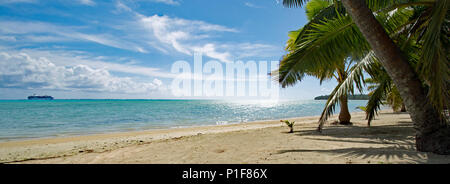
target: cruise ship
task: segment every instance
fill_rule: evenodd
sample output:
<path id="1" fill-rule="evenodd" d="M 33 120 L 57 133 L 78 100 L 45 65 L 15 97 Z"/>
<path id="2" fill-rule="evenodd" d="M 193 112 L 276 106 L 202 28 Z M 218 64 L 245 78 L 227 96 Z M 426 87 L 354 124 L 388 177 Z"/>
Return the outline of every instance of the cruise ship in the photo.
<path id="1" fill-rule="evenodd" d="M 52 100 L 55 99 L 51 96 L 46 95 L 42 96 L 40 96 L 33 94 L 35 95 L 29 96 L 28 95 L 28 100 Z"/>

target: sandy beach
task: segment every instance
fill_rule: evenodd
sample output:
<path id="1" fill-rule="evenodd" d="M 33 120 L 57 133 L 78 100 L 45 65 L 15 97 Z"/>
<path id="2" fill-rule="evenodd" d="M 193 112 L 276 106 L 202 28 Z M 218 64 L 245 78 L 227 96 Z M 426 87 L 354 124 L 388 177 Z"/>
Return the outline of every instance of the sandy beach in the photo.
<path id="1" fill-rule="evenodd" d="M 91 164 L 102 163 L 134 163 L 151 164 L 155 163 L 172 164 L 196 163 L 200 164 L 211 163 L 250 164 L 266 163 L 271 164 L 317 164 L 360 164 L 421 163 L 450 163 L 450 156 L 437 155 L 432 153 L 417 152 L 414 148 L 414 131 L 409 114 L 401 113 L 394 113 L 389 110 L 383 110 L 369 128 L 362 112 L 352 114 L 353 126 L 334 125 L 328 122 L 321 133 L 315 132 L 318 117 L 305 117 L 289 119 L 297 122 L 293 133 L 288 134 L 288 128 L 278 120 L 255 122 L 240 124 L 209 126 L 135 132 L 115 133 L 83 136 L 4 142 L 0 144 L 0 163 L 9 163 L 32 164 L 39 163 L 54 163 L 69 164 L 86 163 Z M 333 122 L 335 116 L 328 121 Z"/>

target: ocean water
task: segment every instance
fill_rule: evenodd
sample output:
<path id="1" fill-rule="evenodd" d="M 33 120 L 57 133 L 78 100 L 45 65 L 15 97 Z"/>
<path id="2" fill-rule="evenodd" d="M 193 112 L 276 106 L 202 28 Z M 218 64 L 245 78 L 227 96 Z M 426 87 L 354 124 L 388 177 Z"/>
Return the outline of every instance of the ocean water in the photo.
<path id="1" fill-rule="evenodd" d="M 0 100 L 0 141 L 9 141 L 13 140 L 80 135 L 115 132 L 173 128 L 195 126 L 238 123 L 260 120 L 269 120 L 296 117 L 320 115 L 325 104 L 324 100 L 281 101 L 277 103 L 270 102 L 244 101 L 198 100 L 53 100 L 49 101 L 41 100 Z M 349 111 L 358 111 L 355 107 L 365 105 L 368 101 L 362 100 L 349 100 Z"/>

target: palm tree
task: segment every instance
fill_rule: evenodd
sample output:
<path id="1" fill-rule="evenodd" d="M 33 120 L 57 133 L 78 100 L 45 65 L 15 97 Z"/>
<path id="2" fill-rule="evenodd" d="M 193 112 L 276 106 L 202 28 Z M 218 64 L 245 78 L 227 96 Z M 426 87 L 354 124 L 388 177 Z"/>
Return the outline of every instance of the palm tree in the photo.
<path id="1" fill-rule="evenodd" d="M 371 63 L 376 63 L 373 58 L 368 44 L 341 4 L 326 0 L 311 0 L 306 6 L 306 11 L 309 21 L 304 27 L 296 31 L 290 32 L 286 50 L 290 52 L 281 61 L 279 71 L 274 72 L 278 78 L 283 87 L 293 85 L 302 79 L 304 75 L 313 75 L 322 80 L 330 78 L 334 75 L 338 81 L 338 85 L 328 99 L 319 122 L 318 130 L 321 131 L 323 124 L 332 113 L 336 104 L 341 104 L 341 111 L 339 118 L 341 122 L 346 122 L 344 118 L 347 117 L 350 121 L 350 117 L 347 106 L 347 94 L 354 94 L 353 83 L 348 83 L 343 85 L 348 79 L 349 70 L 354 61 L 367 61 L 365 62 L 359 62 L 370 66 L 374 72 L 368 73 L 374 75 L 380 72 L 378 68 L 382 66 L 377 66 Z M 391 14 L 379 13 L 378 18 L 383 19 L 389 15 L 389 20 L 383 23 L 392 30 L 396 30 L 395 24 L 406 21 L 408 16 L 412 15 L 411 11 L 402 10 Z M 370 69 L 366 65 L 357 64 L 360 68 L 368 71 Z M 376 100 L 372 109 L 376 111 L 379 106 Z M 336 94 L 336 90 L 343 86 L 348 87 Z M 359 82 L 357 88 L 361 91 L 362 87 Z M 356 72 L 360 77 L 362 72 Z M 369 126 L 372 118 L 369 118 Z M 351 67 L 352 72 L 355 66 Z M 344 65 L 345 70 L 342 69 Z M 355 81 L 356 79 L 350 80 Z"/>
<path id="2" fill-rule="evenodd" d="M 409 111 L 416 130 L 416 149 L 419 151 L 434 152 L 440 154 L 450 154 L 450 129 L 448 124 L 442 115 L 443 110 L 448 101 L 450 95 L 449 84 L 449 77 L 450 73 L 448 61 L 448 30 L 449 22 L 447 18 L 447 12 L 450 2 L 446 0 L 424 1 L 417 0 L 401 1 L 388 0 L 384 1 L 369 0 L 365 1 L 345 0 L 338 1 L 333 0 L 337 12 L 339 3 L 343 3 L 342 4 L 351 19 L 370 46 L 373 54 L 386 71 L 398 90 L 405 104 Z M 383 26 L 381 21 L 377 20 L 373 11 L 379 12 L 381 10 L 392 12 L 392 10 L 403 9 L 414 6 L 425 7 L 414 20 L 416 21 L 405 25 L 406 26 L 402 28 L 408 32 L 407 40 L 415 40 L 421 47 L 420 59 L 417 65 L 418 72 L 416 73 L 415 69 L 404 55 L 400 48 L 396 45 L 387 32 L 390 30 Z M 307 0 L 284 0 L 283 4 L 290 7 L 302 6 Z M 345 86 L 350 89 L 352 84 L 344 82 L 341 86 Z M 346 91 L 338 90 L 333 91 L 342 93 Z M 337 46 L 332 49 L 343 50 Z M 356 33 L 352 39 L 360 36 Z M 348 77 L 353 81 L 358 79 Z"/>
<path id="3" fill-rule="evenodd" d="M 315 56 L 298 58 L 296 53 L 301 52 L 307 52 L 312 49 L 306 44 L 298 44 L 308 42 L 308 40 L 304 38 L 311 32 L 307 31 L 311 28 L 307 24 L 306 26 L 295 31 L 291 31 L 289 34 L 289 39 L 287 43 L 286 49 L 289 53 L 283 57 L 279 71 L 274 74 L 282 79 L 281 84 L 285 87 L 289 85 L 293 85 L 302 80 L 305 75 L 313 76 L 320 79 L 320 83 L 333 78 L 340 84 L 346 79 L 353 60 L 349 60 L 344 56 L 334 58 L 329 62 L 323 62 L 319 64 L 313 64 L 317 61 L 313 58 Z M 330 5 L 329 1 L 319 0 L 314 0 L 308 3 L 306 10 L 308 18 L 310 21 L 320 14 L 322 10 Z M 339 97 L 340 111 L 338 119 L 340 124 L 350 124 L 351 116 L 349 112 L 347 94 L 344 94 Z M 288 78 L 284 77 L 287 73 L 292 72 L 292 63 L 297 65 L 301 62 L 302 68 L 297 67 L 295 71 L 295 78 Z"/>
<path id="4" fill-rule="evenodd" d="M 391 88 L 391 91 L 387 94 L 386 99 L 387 103 L 391 106 L 393 111 L 396 112 L 401 112 L 404 107 L 403 100 L 402 100 L 400 95 L 399 92 L 395 86 Z M 405 108 L 403 112 L 407 111 L 406 110 Z"/>
<path id="5" fill-rule="evenodd" d="M 366 89 L 370 91 L 368 94 L 371 98 L 380 98 L 376 100 L 385 100 L 387 104 L 389 104 L 394 112 L 406 112 L 403 101 L 395 85 L 391 83 L 391 84 L 390 88 L 385 89 L 389 91 L 384 92 L 382 97 L 378 97 L 373 95 L 376 89 L 377 91 L 380 82 L 375 79 L 375 81 L 373 78 L 369 78 L 365 80 L 365 84 L 369 84 Z"/>
<path id="6" fill-rule="evenodd" d="M 358 106 L 354 109 L 358 109 L 365 112 L 366 115 L 365 120 L 369 119 L 368 118 L 368 112 L 366 106 Z"/>

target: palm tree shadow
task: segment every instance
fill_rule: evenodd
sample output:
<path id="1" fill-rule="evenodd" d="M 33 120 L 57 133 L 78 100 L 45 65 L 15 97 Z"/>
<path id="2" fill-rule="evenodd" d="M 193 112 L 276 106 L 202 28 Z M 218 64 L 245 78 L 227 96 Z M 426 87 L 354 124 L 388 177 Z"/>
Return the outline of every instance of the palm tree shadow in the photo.
<path id="1" fill-rule="evenodd" d="M 401 124 L 411 124 L 411 121 L 399 121 L 396 123 Z"/>
<path id="2" fill-rule="evenodd" d="M 444 158 L 450 162 L 450 157 L 446 156 L 436 155 L 429 153 L 418 152 L 415 150 L 414 139 L 413 137 L 415 132 L 410 122 L 403 122 L 395 125 L 382 125 L 369 127 L 353 126 L 329 126 L 324 129 L 322 133 L 318 132 L 314 129 L 304 130 L 298 130 L 293 133 L 298 136 L 304 136 L 304 139 L 307 139 L 319 141 L 325 141 L 329 144 L 330 142 L 343 142 L 369 144 L 383 144 L 387 146 L 374 148 L 370 147 L 358 147 L 335 149 L 327 149 L 323 150 L 317 149 L 302 149 L 280 150 L 277 151 L 278 154 L 291 153 L 304 153 L 309 152 L 333 154 L 346 157 L 356 157 L 366 159 L 371 159 L 384 158 L 388 160 L 392 158 L 399 158 L 410 163 L 433 163 L 440 162 L 432 158 Z"/>
<path id="3" fill-rule="evenodd" d="M 348 157 L 356 157 L 366 159 L 377 159 L 384 158 L 388 160 L 395 158 L 401 158 L 411 163 L 428 163 L 426 153 L 420 153 L 413 150 L 409 147 L 389 146 L 391 147 L 375 148 L 353 148 L 331 149 L 326 150 L 310 149 L 306 149 L 284 150 L 280 150 L 277 152 L 278 154 L 291 153 L 303 153 L 310 152 L 321 153 L 334 154 L 339 156 Z"/>
<path id="4" fill-rule="evenodd" d="M 406 145 L 410 145 L 412 143 L 409 141 L 403 141 L 391 142 L 388 140 L 383 139 L 369 140 L 349 140 L 331 139 L 330 139 L 312 138 L 303 138 L 305 139 L 323 141 L 340 142 L 358 143 L 367 144 L 378 144 L 393 145 L 402 146 Z"/>
<path id="5" fill-rule="evenodd" d="M 400 141 L 405 140 L 409 137 L 414 136 L 414 131 L 413 127 L 405 122 L 400 124 L 392 125 L 385 125 L 368 127 L 354 126 L 329 126 L 324 128 L 321 133 L 314 129 L 304 130 L 298 130 L 294 132 L 297 136 L 315 135 L 320 136 L 329 136 L 335 138 L 359 138 L 378 139 L 394 141 Z"/>

